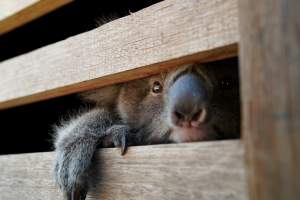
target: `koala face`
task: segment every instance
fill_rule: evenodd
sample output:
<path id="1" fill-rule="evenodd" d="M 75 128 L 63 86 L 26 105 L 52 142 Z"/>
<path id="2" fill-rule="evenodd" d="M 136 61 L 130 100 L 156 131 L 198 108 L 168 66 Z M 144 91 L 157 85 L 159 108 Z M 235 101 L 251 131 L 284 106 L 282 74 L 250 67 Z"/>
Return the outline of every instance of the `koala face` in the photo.
<path id="1" fill-rule="evenodd" d="M 239 109 L 238 80 L 237 71 L 229 70 L 227 65 L 208 66 L 190 65 L 185 65 L 149 78 L 128 82 L 122 86 L 118 97 L 117 108 L 119 114 L 122 120 L 138 131 L 136 136 L 142 140 L 139 143 L 185 142 L 218 139 L 235 138 L 239 136 Z"/>
<path id="2" fill-rule="evenodd" d="M 134 81 L 124 84 L 120 92 L 117 106 L 121 117 L 125 123 L 136 129 L 141 131 L 138 137 L 141 141 L 137 143 L 154 143 L 159 142 L 166 139 L 161 139 L 168 136 L 169 128 L 164 119 L 164 109 L 165 105 L 164 98 L 165 89 L 164 86 L 165 78 L 165 74 L 161 74 L 148 78 Z"/>

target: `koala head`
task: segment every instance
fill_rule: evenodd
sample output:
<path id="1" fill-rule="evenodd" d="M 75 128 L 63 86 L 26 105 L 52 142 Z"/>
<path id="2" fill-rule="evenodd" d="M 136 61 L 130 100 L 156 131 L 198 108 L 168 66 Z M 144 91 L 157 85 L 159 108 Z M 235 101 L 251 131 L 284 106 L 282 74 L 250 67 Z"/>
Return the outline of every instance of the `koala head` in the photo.
<path id="1" fill-rule="evenodd" d="M 117 111 L 124 122 L 137 131 L 137 137 L 141 140 L 137 143 L 151 143 L 182 142 L 234 138 L 239 137 L 239 108 L 238 81 L 237 70 L 233 71 L 229 69 L 227 65 L 193 65 L 185 65 L 158 75 L 147 78 L 133 81 L 123 84 L 120 89 L 116 105 Z"/>
<path id="2" fill-rule="evenodd" d="M 240 121 L 239 94 L 238 71 L 236 62 L 231 60 L 202 65 L 194 64 L 184 65 L 148 78 L 131 81 L 127 83 L 101 88 L 93 91 L 86 92 L 81 95 L 84 99 L 95 102 L 100 106 L 109 109 L 117 115 L 118 120 L 130 126 L 135 134 L 136 144 L 147 144 L 173 142 L 183 142 L 222 139 L 235 138 L 239 137 Z"/>

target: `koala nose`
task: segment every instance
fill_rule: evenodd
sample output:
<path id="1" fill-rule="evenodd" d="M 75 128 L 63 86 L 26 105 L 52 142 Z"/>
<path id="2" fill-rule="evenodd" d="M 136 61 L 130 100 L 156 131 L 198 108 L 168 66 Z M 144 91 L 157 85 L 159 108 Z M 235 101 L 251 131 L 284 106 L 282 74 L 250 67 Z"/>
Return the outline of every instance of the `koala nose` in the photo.
<path id="1" fill-rule="evenodd" d="M 186 74 L 179 77 L 173 84 L 170 88 L 169 97 L 171 120 L 176 126 L 187 127 L 197 126 L 204 122 L 207 116 L 207 111 L 206 106 L 208 102 L 208 91 L 203 80 L 198 76 L 194 74 Z"/>
<path id="2" fill-rule="evenodd" d="M 187 128 L 194 126 L 197 126 L 198 124 L 203 123 L 206 117 L 206 110 L 207 109 L 204 108 L 200 109 L 194 113 L 192 112 L 188 113 L 184 113 L 176 111 L 175 110 L 172 114 L 172 119 L 175 124 L 182 127 Z"/>

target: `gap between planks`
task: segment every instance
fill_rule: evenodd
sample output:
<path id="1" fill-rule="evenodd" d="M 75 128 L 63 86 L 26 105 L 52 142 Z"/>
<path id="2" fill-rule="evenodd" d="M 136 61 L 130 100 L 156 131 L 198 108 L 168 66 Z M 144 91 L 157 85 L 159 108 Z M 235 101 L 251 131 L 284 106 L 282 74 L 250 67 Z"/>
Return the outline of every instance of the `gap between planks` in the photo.
<path id="1" fill-rule="evenodd" d="M 0 36 L 19 27 L 40 17 L 48 13 L 69 3 L 74 0 L 21 0 L 23 1 L 17 0 L 1 0 L 0 7 Z"/>

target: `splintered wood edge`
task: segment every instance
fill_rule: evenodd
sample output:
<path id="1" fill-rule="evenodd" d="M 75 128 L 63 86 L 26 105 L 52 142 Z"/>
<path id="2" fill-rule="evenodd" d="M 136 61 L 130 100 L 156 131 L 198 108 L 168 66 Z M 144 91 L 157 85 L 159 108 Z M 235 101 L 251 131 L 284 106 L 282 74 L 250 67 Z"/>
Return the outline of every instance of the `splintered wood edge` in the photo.
<path id="1" fill-rule="evenodd" d="M 1 0 L 0 13 L 2 13 L 0 16 L 0 35 L 4 34 L 27 23 L 36 19 L 48 13 L 69 3 L 74 0 L 28 0 L 24 1 L 16 0 Z"/>
<path id="2" fill-rule="evenodd" d="M 41 48 L 29 53 L 10 59 L 0 63 L 0 109 L 7 108 L 78 92 L 103 86 L 127 81 L 148 76 L 170 67 L 177 66 L 189 62 L 204 62 L 232 57 L 237 55 L 238 31 L 237 0 L 225 0 L 221 2 L 214 0 L 199 1 L 191 0 L 184 1 L 176 0 L 166 0 L 125 17 L 111 22 L 91 31 L 83 33 L 60 42 Z"/>
<path id="3" fill-rule="evenodd" d="M 97 166 L 99 174 L 94 176 L 97 181 L 96 187 L 88 194 L 88 199 L 103 199 L 107 200 L 120 199 L 160 199 L 164 200 L 173 199 L 228 199 L 246 200 L 247 196 L 243 158 L 244 153 L 243 149 L 243 145 L 240 140 L 229 140 L 227 141 L 219 141 L 146 146 L 130 147 L 126 155 L 122 157 L 118 149 L 114 148 L 102 149 L 97 153 L 97 163 L 102 163 Z M 39 153 L 0 156 L 0 168 L 1 172 L 0 183 L 0 190 L 1 198 L 8 200 L 13 199 L 37 199 L 42 196 L 44 200 L 61 199 L 61 194 L 57 187 L 54 183 L 52 175 L 52 164 L 54 156 L 53 152 Z M 15 191 L 17 187 L 18 192 Z"/>

